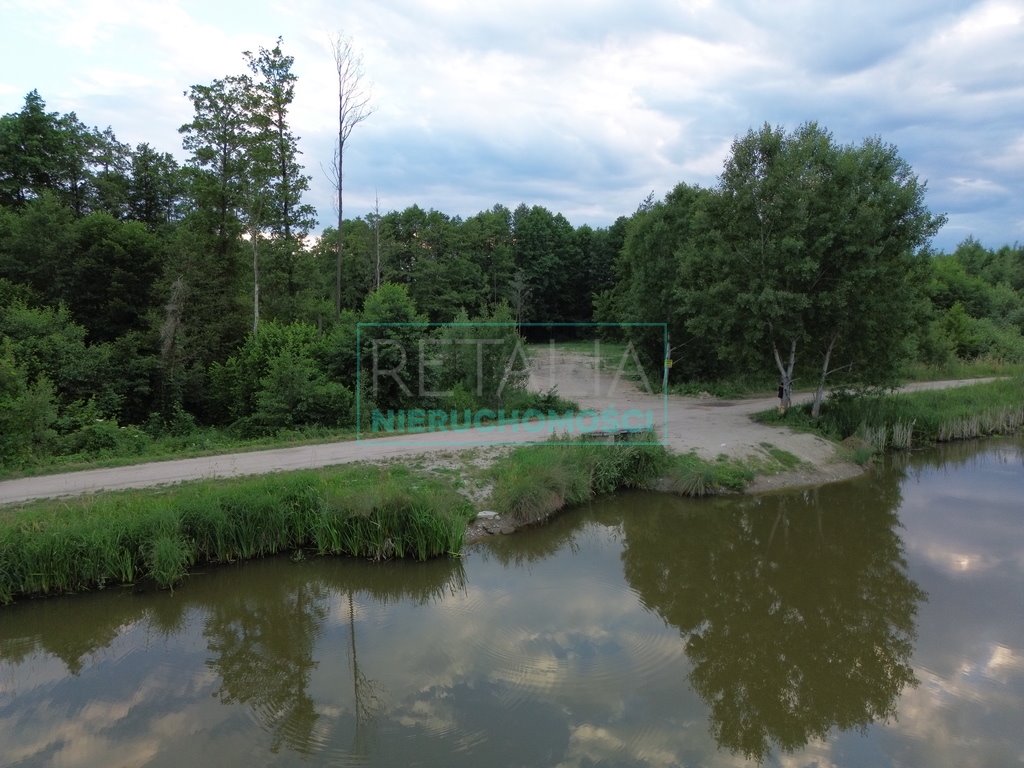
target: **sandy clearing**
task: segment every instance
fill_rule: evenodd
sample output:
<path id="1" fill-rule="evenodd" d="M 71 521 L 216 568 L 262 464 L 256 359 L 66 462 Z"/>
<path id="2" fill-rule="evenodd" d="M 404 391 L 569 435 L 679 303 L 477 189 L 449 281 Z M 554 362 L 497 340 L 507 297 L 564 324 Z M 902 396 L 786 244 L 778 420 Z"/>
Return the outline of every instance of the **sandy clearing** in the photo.
<path id="1" fill-rule="evenodd" d="M 723 455 L 742 457 L 757 454 L 765 442 L 793 453 L 808 465 L 795 473 L 758 480 L 752 490 L 827 482 L 857 475 L 861 469 L 838 458 L 835 444 L 812 435 L 758 424 L 750 419 L 751 414 L 776 406 L 775 397 L 732 400 L 671 396 L 666 400 L 661 396 L 647 393 L 631 382 L 598 369 L 595 359 L 584 354 L 556 351 L 536 358 L 530 381 L 531 388 L 544 392 L 555 385 L 559 394 L 598 412 L 633 410 L 645 414 L 673 452 L 695 451 L 708 459 Z M 542 430 L 519 425 L 408 436 L 397 436 L 166 461 L 0 481 L 0 506 L 44 498 L 75 496 L 100 491 L 158 486 L 202 479 L 234 477 L 366 461 L 384 461 L 412 456 L 432 456 L 499 444 L 515 445 L 546 440 L 551 428 L 573 431 L 571 426 L 557 421 Z M 907 389 L 946 388 L 985 381 L 981 379 L 916 384 Z"/>

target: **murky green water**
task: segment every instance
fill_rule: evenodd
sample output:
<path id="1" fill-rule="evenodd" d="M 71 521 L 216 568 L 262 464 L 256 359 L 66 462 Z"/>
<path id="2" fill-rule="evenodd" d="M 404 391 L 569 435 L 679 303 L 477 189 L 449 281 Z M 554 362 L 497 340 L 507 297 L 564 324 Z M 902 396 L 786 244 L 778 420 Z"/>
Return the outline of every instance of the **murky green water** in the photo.
<path id="1" fill-rule="evenodd" d="M 335 560 L 269 560 L 197 574 L 174 595 L 125 590 L 14 605 L 0 611 L 0 765 L 131 765 L 642 766 L 766 764 L 792 766 L 1010 766 L 1024 763 L 1024 440 L 953 447 L 847 484 L 783 496 L 690 502 L 653 494 L 630 494 L 564 515 L 548 526 L 474 548 L 461 563 L 375 565 Z"/>

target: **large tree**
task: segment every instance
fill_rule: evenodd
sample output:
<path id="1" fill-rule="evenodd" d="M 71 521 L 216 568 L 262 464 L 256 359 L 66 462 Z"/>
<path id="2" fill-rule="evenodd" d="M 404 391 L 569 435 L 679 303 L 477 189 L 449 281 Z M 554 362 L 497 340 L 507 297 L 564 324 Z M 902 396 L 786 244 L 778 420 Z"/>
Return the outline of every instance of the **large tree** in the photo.
<path id="1" fill-rule="evenodd" d="M 787 405 L 799 356 L 808 351 L 814 358 L 818 389 L 812 412 L 819 413 L 827 376 L 841 368 L 863 383 L 885 383 L 893 374 L 905 340 L 914 328 L 921 299 L 922 271 L 928 262 L 924 247 L 945 220 L 931 214 L 924 203 L 925 186 L 893 147 L 871 138 L 858 146 L 837 144 L 829 132 L 811 122 L 790 133 L 767 125 L 735 141 L 721 177 L 713 217 L 715 232 L 703 259 L 685 261 L 679 296 L 691 318 L 687 326 L 696 334 L 722 339 L 721 349 L 735 355 L 755 349 L 767 351 L 778 373 Z"/>
<path id="2" fill-rule="evenodd" d="M 296 77 L 292 70 L 294 58 L 282 53 L 281 41 L 280 37 L 273 49 L 260 48 L 258 54 L 243 53 L 254 77 L 251 98 L 248 103 L 252 145 L 250 166 L 267 180 L 259 208 L 262 227 L 273 240 L 285 273 L 285 287 L 289 299 L 294 299 L 298 288 L 295 263 L 303 239 L 316 224 L 313 206 L 302 202 L 302 194 L 308 191 L 310 178 L 304 174 L 299 161 L 298 138 L 292 133 L 288 120 L 288 114 L 294 98 Z"/>

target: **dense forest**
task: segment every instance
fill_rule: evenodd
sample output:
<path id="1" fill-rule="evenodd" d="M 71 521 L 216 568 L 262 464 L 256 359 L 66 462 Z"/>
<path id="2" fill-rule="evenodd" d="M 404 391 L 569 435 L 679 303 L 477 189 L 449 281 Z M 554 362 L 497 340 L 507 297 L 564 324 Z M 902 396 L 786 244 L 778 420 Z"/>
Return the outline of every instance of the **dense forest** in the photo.
<path id="1" fill-rule="evenodd" d="M 989 249 L 969 238 L 950 255 L 930 252 L 928 242 L 944 221 L 924 207 L 924 188 L 894 148 L 875 139 L 844 147 L 813 123 L 789 133 L 766 126 L 736 140 L 717 188 L 680 185 L 661 200 L 648 199 L 607 227 L 574 226 L 562 215 L 538 206 L 494 206 L 466 219 L 417 206 L 382 214 L 374 212 L 319 231 L 297 142 L 287 119 L 297 80 L 279 43 L 241 58 L 242 73 L 190 88 L 194 119 L 180 129 L 187 161 L 146 143 L 131 146 L 69 114 L 50 113 L 40 93 L 29 92 L 20 111 L 0 116 L 0 463 L 11 468 L 51 455 L 85 457 L 127 451 L 156 437 L 215 426 L 245 437 L 303 428 L 353 426 L 357 322 L 484 320 L 511 322 L 669 322 L 672 387 L 741 377 L 818 387 L 827 381 L 888 384 L 915 362 L 941 367 L 959 360 L 1024 361 L 1024 247 Z M 605 329 L 633 342 L 658 382 L 665 352 L 660 334 Z M 435 374 L 456 391 L 453 408 L 475 403 L 471 386 L 459 386 L 476 361 L 452 359 Z M 341 293 L 336 296 L 335 253 L 343 237 Z"/>

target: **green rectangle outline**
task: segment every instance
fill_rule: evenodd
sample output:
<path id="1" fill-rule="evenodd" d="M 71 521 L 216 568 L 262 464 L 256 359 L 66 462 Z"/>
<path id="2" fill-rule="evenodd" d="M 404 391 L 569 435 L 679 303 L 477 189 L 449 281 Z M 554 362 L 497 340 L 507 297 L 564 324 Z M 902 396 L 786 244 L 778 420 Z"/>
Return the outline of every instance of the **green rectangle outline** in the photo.
<path id="1" fill-rule="evenodd" d="M 635 327 L 655 328 L 660 327 L 663 331 L 663 349 L 668 350 L 668 322 L 554 322 L 550 323 L 528 322 L 521 323 L 511 322 L 356 322 L 356 442 L 362 441 L 361 422 L 361 337 L 363 328 L 388 327 L 540 327 L 630 328 Z M 662 392 L 663 406 L 663 436 L 661 440 L 653 443 L 635 443 L 641 446 L 668 446 L 668 390 Z M 472 442 L 436 444 L 437 448 L 456 447 L 490 447 L 500 445 L 527 445 L 536 443 L 519 443 L 497 442 L 488 443 Z M 424 443 L 395 443 L 400 447 L 423 447 Z M 577 443 L 569 441 L 565 445 L 584 445 L 583 441 Z M 366 438 L 366 440 L 384 439 L 380 437 Z"/>

